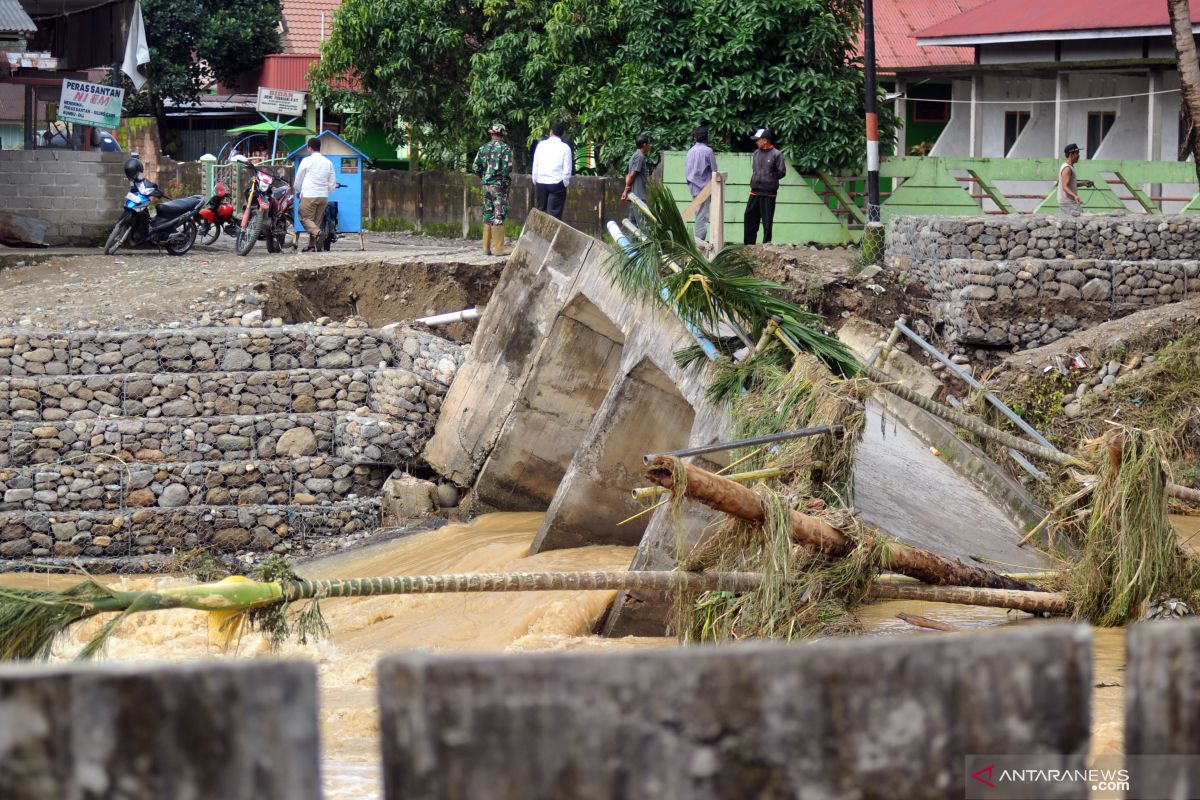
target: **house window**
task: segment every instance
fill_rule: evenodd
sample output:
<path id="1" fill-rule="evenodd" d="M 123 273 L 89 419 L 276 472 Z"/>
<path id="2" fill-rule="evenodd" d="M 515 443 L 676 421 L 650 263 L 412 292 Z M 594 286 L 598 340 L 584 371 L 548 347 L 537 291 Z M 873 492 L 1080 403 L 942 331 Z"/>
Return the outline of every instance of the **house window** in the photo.
<path id="1" fill-rule="evenodd" d="M 950 103 L 936 100 L 912 100 L 912 121 L 919 123 L 947 123 L 950 119 Z"/>
<path id="2" fill-rule="evenodd" d="M 1006 157 L 1012 149 L 1020 135 L 1030 120 L 1030 113 L 1026 111 L 1008 111 L 1005 115 L 1004 150 Z"/>
<path id="3" fill-rule="evenodd" d="M 1088 116 L 1087 137 L 1087 158 L 1092 159 L 1095 155 L 1112 126 L 1115 120 L 1115 112 L 1107 111 L 1100 112 L 1089 112 Z"/>

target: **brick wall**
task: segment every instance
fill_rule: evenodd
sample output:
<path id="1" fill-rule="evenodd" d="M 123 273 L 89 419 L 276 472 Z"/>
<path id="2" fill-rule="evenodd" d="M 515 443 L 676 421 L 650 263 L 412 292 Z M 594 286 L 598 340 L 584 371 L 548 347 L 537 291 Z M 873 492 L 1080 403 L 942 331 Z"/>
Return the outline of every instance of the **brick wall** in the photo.
<path id="1" fill-rule="evenodd" d="M 46 235 L 46 244 L 57 245 L 72 244 L 89 245 L 103 239 L 120 213 L 122 199 L 129 186 L 122 169 L 127 156 L 121 153 L 108 153 L 97 151 L 62 151 L 50 149 L 30 151 L 0 151 L 0 186 L 4 187 L 3 208 L 51 223 Z"/>

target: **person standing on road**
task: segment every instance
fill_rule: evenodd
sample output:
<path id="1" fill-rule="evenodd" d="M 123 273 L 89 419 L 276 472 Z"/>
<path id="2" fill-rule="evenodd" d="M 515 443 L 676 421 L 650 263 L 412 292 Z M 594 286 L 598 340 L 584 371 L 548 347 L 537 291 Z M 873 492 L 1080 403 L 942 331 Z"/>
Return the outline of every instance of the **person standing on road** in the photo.
<path id="1" fill-rule="evenodd" d="M 513 157 L 512 148 L 505 140 L 507 132 L 503 124 L 494 124 L 489 129 L 491 140 L 479 149 L 472 164 L 472 171 L 481 177 L 483 201 L 483 254 L 508 255 L 510 251 L 503 249 L 505 236 L 504 226 L 508 210 L 508 194 L 512 179 Z"/>
<path id="2" fill-rule="evenodd" d="M 756 142 L 757 148 L 753 155 L 749 197 L 744 217 L 744 244 L 751 245 L 756 244 L 759 223 L 762 223 L 764 244 L 772 242 L 772 227 L 777 195 L 780 181 L 786 174 L 785 156 L 775 146 L 775 137 L 771 130 L 764 127 L 757 130 L 752 137 Z"/>
<path id="3" fill-rule="evenodd" d="M 567 189 L 573 169 L 573 158 L 571 149 L 562 138 L 565 131 L 564 125 L 558 121 L 551 126 L 549 136 L 537 144 L 534 151 L 531 173 L 535 188 L 535 208 L 561 220 L 565 204 Z"/>
<path id="4" fill-rule="evenodd" d="M 1080 216 L 1082 208 L 1082 201 L 1078 193 L 1078 184 L 1075 167 L 1081 156 L 1080 149 L 1076 143 L 1070 143 L 1064 150 L 1065 161 L 1060 168 L 1057 198 L 1060 209 L 1063 214 L 1069 216 Z M 1084 181 L 1083 186 L 1091 185 L 1089 181 Z"/>
<path id="5" fill-rule="evenodd" d="M 337 180 L 331 161 L 320 153 L 321 143 L 319 138 L 309 138 L 307 145 L 308 155 L 299 163 L 294 181 L 299 200 L 299 218 L 308 235 L 308 244 L 304 252 L 316 251 L 319 247 L 322 221 L 330 192 L 337 186 Z"/>
<path id="6" fill-rule="evenodd" d="M 650 150 L 650 138 L 645 134 L 635 137 L 635 151 L 629 159 L 628 170 L 625 180 L 625 188 L 620 197 L 621 201 L 627 201 L 631 193 L 637 196 L 639 200 L 645 202 L 647 198 L 648 173 L 647 156 Z M 644 216 L 636 205 L 630 211 L 631 221 L 636 225 L 641 226 L 644 222 Z"/>
<path id="7" fill-rule="evenodd" d="M 713 174 L 717 169 L 715 155 L 708 143 L 709 134 L 706 127 L 701 127 L 696 130 L 694 137 L 694 144 L 688 151 L 685 162 L 685 178 L 694 199 L 712 179 Z M 702 203 L 696 211 L 694 235 L 696 239 L 707 240 L 709 217 L 711 198 Z"/>

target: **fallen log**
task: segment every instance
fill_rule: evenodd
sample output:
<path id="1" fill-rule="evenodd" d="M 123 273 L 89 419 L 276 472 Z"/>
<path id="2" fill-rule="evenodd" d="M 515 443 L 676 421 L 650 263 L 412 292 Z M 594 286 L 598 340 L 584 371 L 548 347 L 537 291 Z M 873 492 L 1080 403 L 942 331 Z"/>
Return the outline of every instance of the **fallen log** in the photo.
<path id="1" fill-rule="evenodd" d="M 1071 609 L 1066 593 L 1055 592 L 989 589 L 955 586 L 934 586 L 882 581 L 875 581 L 870 587 L 868 595 L 873 599 L 888 599 L 911 600 L 1004 608 L 1034 613 L 1069 614 Z"/>
<path id="2" fill-rule="evenodd" d="M 674 472 L 677 465 L 685 467 L 687 474 L 685 496 L 724 513 L 751 522 L 762 523 L 768 515 L 762 497 L 753 490 L 691 464 L 684 464 L 671 457 L 661 456 L 654 459 L 646 475 L 651 482 L 668 489 L 675 487 Z M 891 539 L 883 567 L 929 584 L 1037 591 L 1038 587 L 995 571 L 970 565 Z M 821 519 L 792 510 L 790 514 L 793 541 L 809 550 L 833 556 L 845 556 L 859 543 Z M 870 546 L 873 542 L 865 540 L 864 545 Z"/>

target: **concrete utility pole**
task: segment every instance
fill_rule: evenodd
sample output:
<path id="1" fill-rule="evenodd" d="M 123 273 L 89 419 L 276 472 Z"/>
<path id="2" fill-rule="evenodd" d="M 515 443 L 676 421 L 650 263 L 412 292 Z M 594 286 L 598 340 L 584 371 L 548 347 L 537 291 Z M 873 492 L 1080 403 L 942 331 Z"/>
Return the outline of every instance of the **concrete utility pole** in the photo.
<path id="1" fill-rule="evenodd" d="M 868 263 L 879 263 L 883 254 L 883 233 L 880 221 L 879 152 L 874 18 L 873 11 L 873 0 L 864 0 L 864 29 L 865 114 L 867 157 L 867 224 L 863 239 L 863 254 Z"/>

